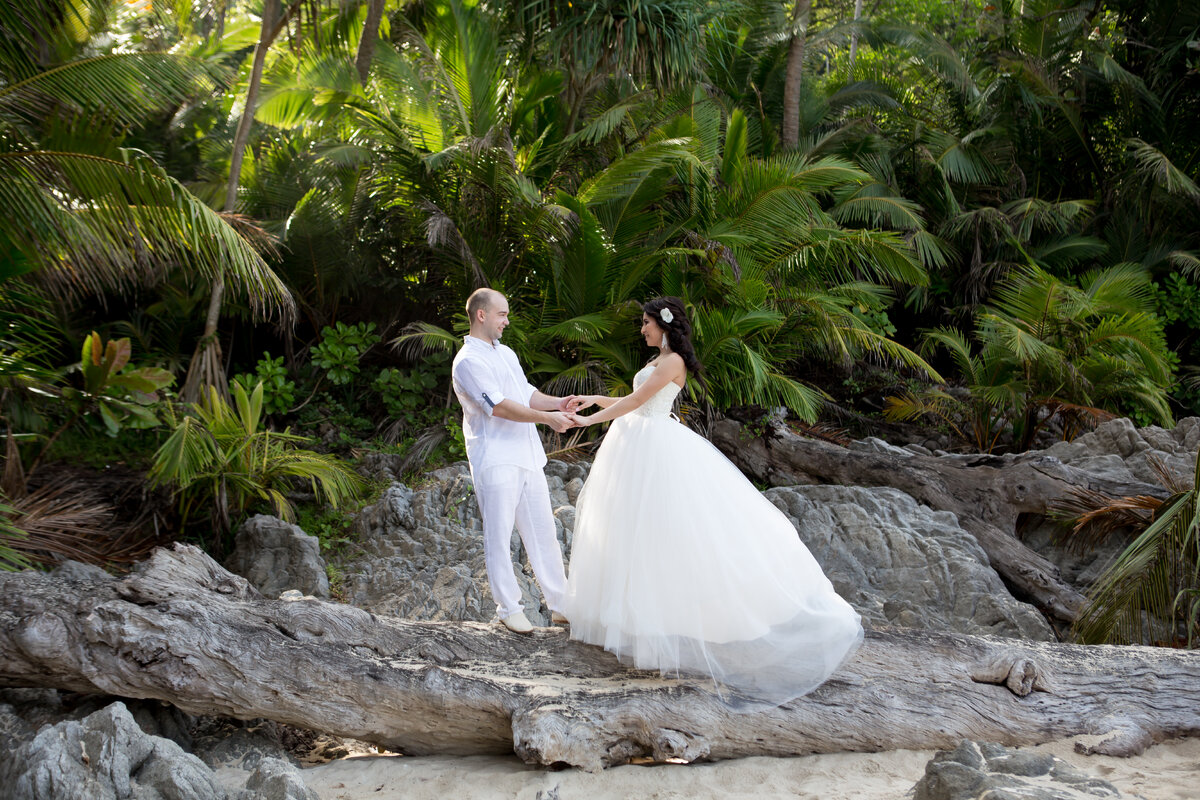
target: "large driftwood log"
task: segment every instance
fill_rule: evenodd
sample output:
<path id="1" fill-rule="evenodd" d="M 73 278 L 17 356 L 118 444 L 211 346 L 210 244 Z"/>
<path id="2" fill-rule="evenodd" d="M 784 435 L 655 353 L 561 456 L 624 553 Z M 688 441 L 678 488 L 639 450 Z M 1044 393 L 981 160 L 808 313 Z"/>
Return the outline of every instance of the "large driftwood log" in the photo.
<path id="1" fill-rule="evenodd" d="M 749 436 L 741 423 L 725 418 L 712 427 L 712 441 L 748 475 L 774 486 L 825 484 L 896 488 L 934 509 L 955 513 L 961 525 L 974 535 L 988 555 L 993 567 L 1020 598 L 1036 603 L 1055 619 L 1074 623 L 1085 599 L 1077 590 L 1062 581 L 1057 566 L 1016 539 L 1017 522 L 1022 513 L 1047 514 L 1051 501 L 1065 497 L 1072 487 L 1086 488 L 1116 496 L 1133 495 L 1168 496 L 1163 487 L 1140 483 L 1129 484 L 1103 479 L 1048 457 L 1030 456 L 933 457 L 914 454 L 904 456 L 845 447 L 799 436 L 780 423 L 771 424 L 763 435 Z"/>
<path id="2" fill-rule="evenodd" d="M 413 622 L 375 616 L 353 607 L 314 600 L 270 601 L 193 547 L 160 550 L 130 578 L 105 582 L 72 581 L 30 573 L 0 575 L 0 685 L 49 687 L 168 701 L 188 712 L 273 720 L 364 740 L 412 754 L 514 752 L 529 762 L 599 768 L 645 754 L 691 760 L 822 752 L 951 747 L 964 737 L 1016 745 L 1080 734 L 1110 734 L 1095 751 L 1133 755 L 1155 740 L 1200 732 L 1200 654 L 1171 650 L 1043 644 L 907 630 L 871 631 L 855 658 L 816 692 L 781 708 L 768 708 L 728 694 L 721 698 L 701 682 L 663 679 L 655 673 L 627 670 L 601 649 L 570 641 L 561 629 L 540 629 L 525 637 L 488 624 Z"/>

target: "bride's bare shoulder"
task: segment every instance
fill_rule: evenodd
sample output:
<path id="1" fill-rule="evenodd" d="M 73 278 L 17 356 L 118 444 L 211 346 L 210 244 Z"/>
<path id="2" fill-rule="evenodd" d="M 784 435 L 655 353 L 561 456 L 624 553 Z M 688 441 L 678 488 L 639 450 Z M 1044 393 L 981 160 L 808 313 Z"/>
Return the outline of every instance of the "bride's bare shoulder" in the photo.
<path id="1" fill-rule="evenodd" d="M 676 367 L 687 368 L 683 359 L 678 353 L 671 352 L 661 356 L 655 361 L 656 365 L 664 365 L 672 367 Z"/>

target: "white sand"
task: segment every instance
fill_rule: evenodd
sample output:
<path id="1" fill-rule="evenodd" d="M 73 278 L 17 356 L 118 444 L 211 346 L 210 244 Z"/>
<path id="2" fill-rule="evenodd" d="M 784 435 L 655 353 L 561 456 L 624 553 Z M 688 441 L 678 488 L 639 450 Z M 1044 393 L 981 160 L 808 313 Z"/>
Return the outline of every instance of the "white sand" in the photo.
<path id="1" fill-rule="evenodd" d="M 448 798 L 518 798 L 522 800 L 602 800 L 632 798 L 643 800 L 700 800 L 704 798 L 809 798 L 813 800 L 903 800 L 924 773 L 924 767 L 935 751 L 897 751 L 869 754 L 851 753 L 782 758 L 751 758 L 714 763 L 686 765 L 621 766 L 594 775 L 576 770 L 553 771 L 527 766 L 514 757 L 486 756 L 456 757 L 443 756 L 415 757 L 372 755 L 346 758 L 304 770 L 305 782 L 325 800 L 444 800 Z M 1113 783 L 1126 796 L 1140 795 L 1148 800 L 1170 800 L 1200 797 L 1200 739 L 1176 740 L 1153 746 L 1144 755 L 1130 759 L 1077 755 L 1073 749 L 1076 739 L 1065 739 L 1032 749 L 1052 753 L 1089 773 Z"/>

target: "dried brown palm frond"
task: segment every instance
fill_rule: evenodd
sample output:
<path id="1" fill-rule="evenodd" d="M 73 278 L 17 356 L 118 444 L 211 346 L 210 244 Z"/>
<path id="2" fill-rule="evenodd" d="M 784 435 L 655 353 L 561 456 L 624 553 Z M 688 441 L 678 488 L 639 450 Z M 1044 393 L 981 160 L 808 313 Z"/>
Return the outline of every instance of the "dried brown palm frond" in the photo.
<path id="1" fill-rule="evenodd" d="M 1182 478 L 1171 470 L 1162 459 L 1155 455 L 1148 455 L 1146 459 L 1148 465 L 1155 474 L 1159 482 L 1163 486 L 1172 494 L 1182 493 L 1191 490 L 1193 486 L 1192 475 L 1185 473 Z"/>
<path id="2" fill-rule="evenodd" d="M 551 431 L 543 435 L 546 445 L 547 457 L 567 461 L 576 460 L 590 456 L 593 450 L 602 440 L 598 439 L 587 441 L 581 441 L 586 428 L 574 428 L 562 434 Z"/>
<path id="3" fill-rule="evenodd" d="M 1052 501 L 1048 506 L 1051 516 L 1069 527 L 1060 538 L 1072 551 L 1084 552 L 1103 544 L 1116 534 L 1139 533 L 1150 524 L 1164 502 L 1163 498 L 1145 495 L 1114 497 L 1104 493 L 1084 488 L 1072 488 L 1065 497 Z M 1170 497 L 1192 489 L 1188 476 L 1180 478 L 1156 455 L 1147 455 L 1147 463 Z"/>
<path id="4" fill-rule="evenodd" d="M 33 563 L 49 565 L 65 560 L 73 560 L 102 566 L 117 563 L 131 563 L 145 558 L 157 543 L 157 537 L 147 534 L 140 526 L 116 525 L 114 507 L 98 492 L 88 488 L 81 488 L 76 481 L 64 477 L 39 487 L 24 497 L 9 503 L 9 523 L 26 535 L 9 541 L 7 545 Z"/>
<path id="5" fill-rule="evenodd" d="M 846 429 L 827 423 L 821 423 L 809 424 L 802 421 L 788 421 L 788 426 L 795 432 L 801 435 L 842 446 L 848 446 L 852 440 Z"/>
<path id="6" fill-rule="evenodd" d="M 91 563 L 103 564 L 106 560 L 98 555 L 104 548 L 101 543 L 111 539 L 113 508 L 93 492 L 72 487 L 61 481 L 42 486 L 23 497 L 10 502 L 10 524 L 25 533 L 24 537 L 10 542 L 10 546 L 32 562 L 45 565 L 68 559 Z"/>
<path id="7" fill-rule="evenodd" d="M 217 214 L 256 251 L 264 257 L 278 258 L 280 254 L 278 237 L 266 230 L 254 219 L 246 215 L 225 211 Z"/>
<path id="8" fill-rule="evenodd" d="M 1117 414 L 1100 408 L 1072 403 L 1052 398 L 1044 402 L 1045 413 L 1042 426 L 1057 415 L 1062 427 L 1062 437 L 1064 441 L 1071 441 L 1079 435 L 1095 429 L 1098 425 L 1116 418 Z"/>
<path id="9" fill-rule="evenodd" d="M 1086 552 L 1104 543 L 1115 535 L 1144 529 L 1152 520 L 1156 511 L 1164 503 L 1161 498 L 1146 495 L 1113 497 L 1104 493 L 1084 488 L 1072 488 L 1066 496 L 1051 502 L 1048 507 L 1053 517 L 1071 526 L 1063 533 L 1062 540 L 1071 551 Z"/>

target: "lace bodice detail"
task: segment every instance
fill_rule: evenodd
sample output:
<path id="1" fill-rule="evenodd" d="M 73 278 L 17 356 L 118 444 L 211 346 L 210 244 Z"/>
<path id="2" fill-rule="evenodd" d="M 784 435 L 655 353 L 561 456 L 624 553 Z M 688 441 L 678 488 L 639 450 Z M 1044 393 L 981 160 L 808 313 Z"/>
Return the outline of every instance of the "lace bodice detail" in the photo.
<path id="1" fill-rule="evenodd" d="M 632 413 L 647 416 L 665 416 L 671 413 L 675 399 L 681 390 L 680 386 L 674 382 L 670 382 Z M 647 380 L 654 370 L 654 365 L 647 365 L 637 372 L 634 377 L 633 385 L 634 391 Z"/>

